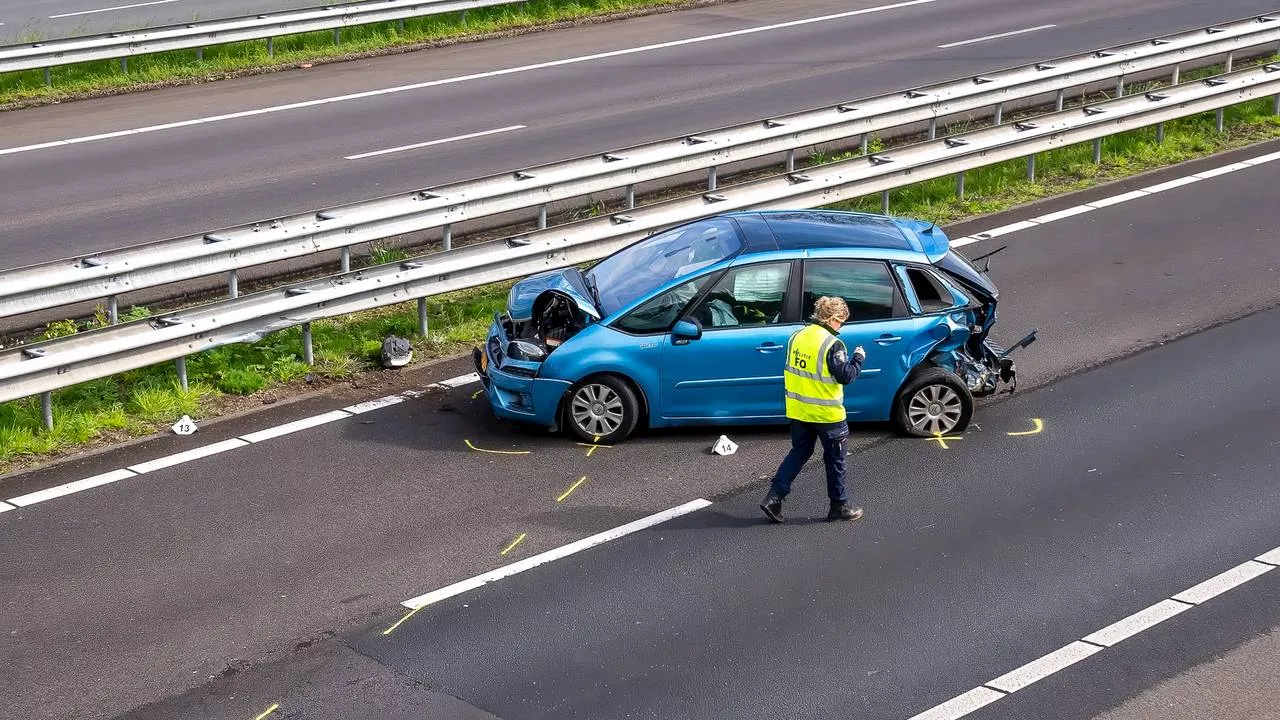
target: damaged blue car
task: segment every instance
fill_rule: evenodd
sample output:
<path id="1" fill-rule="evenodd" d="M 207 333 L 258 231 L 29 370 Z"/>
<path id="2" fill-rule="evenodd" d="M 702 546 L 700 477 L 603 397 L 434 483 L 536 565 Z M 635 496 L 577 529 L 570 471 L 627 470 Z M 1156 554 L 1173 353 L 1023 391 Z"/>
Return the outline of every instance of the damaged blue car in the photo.
<path id="1" fill-rule="evenodd" d="M 783 352 L 790 335 L 805 325 L 819 296 L 839 296 L 847 302 L 851 315 L 839 334 L 849 348 L 864 346 L 866 357 L 860 377 L 845 389 L 845 404 L 850 422 L 889 422 L 904 435 L 926 437 L 962 432 L 972 416 L 974 397 L 993 394 L 1001 383 L 1016 383 L 1016 369 L 1009 352 L 1035 341 L 1035 330 L 1006 350 L 990 341 L 999 293 L 984 269 L 952 249 L 943 231 L 929 222 L 859 213 L 815 210 L 734 212 L 699 220 L 650 235 L 586 269 L 569 268 L 529 277 L 512 287 L 505 312 L 496 313 L 485 343 L 472 354 L 493 411 L 499 417 L 567 431 L 588 442 L 617 443 L 641 427 L 786 423 L 783 395 Z"/>

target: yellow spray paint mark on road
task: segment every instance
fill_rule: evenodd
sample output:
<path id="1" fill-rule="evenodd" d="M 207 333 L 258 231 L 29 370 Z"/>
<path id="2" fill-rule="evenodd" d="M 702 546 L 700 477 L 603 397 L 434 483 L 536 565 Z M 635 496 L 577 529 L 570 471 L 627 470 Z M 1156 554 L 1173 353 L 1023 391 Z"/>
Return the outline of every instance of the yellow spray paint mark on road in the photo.
<path id="1" fill-rule="evenodd" d="M 255 720 L 263 720 L 279 708 L 279 704 L 277 703 L 272 705 L 260 714 L 253 719 Z"/>
<path id="2" fill-rule="evenodd" d="M 420 606 L 420 607 L 412 609 L 393 625 L 383 631 L 382 635 L 386 636 L 390 634 L 411 617 L 425 606 Z"/>
<path id="3" fill-rule="evenodd" d="M 926 440 L 938 442 L 942 449 L 950 449 L 946 441 L 962 440 L 963 436 L 945 436 L 935 433 L 935 436 L 931 438 L 926 438 Z"/>
<path id="4" fill-rule="evenodd" d="M 477 447 L 467 438 L 464 443 L 472 450 L 485 453 L 508 455 L 525 455 L 530 454 L 530 451 L 512 451 L 490 450 Z"/>
<path id="5" fill-rule="evenodd" d="M 1044 424 L 1042 420 L 1038 418 L 1032 419 L 1034 429 L 1030 431 L 1016 432 L 1008 432 L 1007 436 L 1026 436 L 1040 433 L 1044 428 Z"/>
<path id="6" fill-rule="evenodd" d="M 609 449 L 613 446 L 607 446 L 595 444 L 581 443 L 577 443 L 577 445 L 588 448 L 587 457 L 590 457 L 596 450 L 601 449 Z"/>
<path id="7" fill-rule="evenodd" d="M 483 389 L 479 390 L 477 390 L 471 397 L 473 400 L 480 396 L 480 395 L 484 393 Z"/>
<path id="8" fill-rule="evenodd" d="M 526 533 L 521 533 L 514 541 L 503 550 L 499 553 L 504 556 L 507 554 L 524 540 L 526 536 Z"/>
<path id="9" fill-rule="evenodd" d="M 577 489 L 582 484 L 586 481 L 587 477 L 584 476 L 574 483 L 562 494 L 556 498 L 556 502 L 561 502 Z"/>

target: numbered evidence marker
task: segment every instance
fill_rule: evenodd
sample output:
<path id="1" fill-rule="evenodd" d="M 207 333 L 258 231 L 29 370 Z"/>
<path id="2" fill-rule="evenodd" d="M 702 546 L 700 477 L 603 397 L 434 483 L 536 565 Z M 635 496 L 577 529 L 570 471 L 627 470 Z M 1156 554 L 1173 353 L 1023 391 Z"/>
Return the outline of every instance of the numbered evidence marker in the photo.
<path id="1" fill-rule="evenodd" d="M 180 435 L 190 435 L 197 431 L 197 425 L 189 416 L 184 414 L 178 422 L 172 426 L 173 432 Z"/>

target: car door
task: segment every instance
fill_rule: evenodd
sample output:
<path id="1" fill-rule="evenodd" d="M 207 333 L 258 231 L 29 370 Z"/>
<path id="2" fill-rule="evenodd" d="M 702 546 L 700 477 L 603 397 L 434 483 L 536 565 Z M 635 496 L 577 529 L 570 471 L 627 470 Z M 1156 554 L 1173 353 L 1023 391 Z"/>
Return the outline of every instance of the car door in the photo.
<path id="1" fill-rule="evenodd" d="M 788 292 L 793 270 L 793 261 L 760 262 L 731 267 L 685 316 L 697 320 L 704 328 L 700 339 L 684 339 L 668 335 L 662 357 L 662 414 L 667 419 L 745 419 L 774 420 L 784 417 L 783 384 L 784 353 L 788 337 L 802 326 L 788 311 Z"/>
<path id="2" fill-rule="evenodd" d="M 851 420 L 882 420 L 910 367 L 904 359 L 921 340 L 922 321 L 911 316 L 887 264 L 879 260 L 809 259 L 804 262 L 802 309 L 805 317 L 811 317 L 818 297 L 833 296 L 845 299 L 851 315 L 838 334 L 850 353 L 861 345 L 866 354 L 860 377 L 845 389 L 845 406 Z"/>

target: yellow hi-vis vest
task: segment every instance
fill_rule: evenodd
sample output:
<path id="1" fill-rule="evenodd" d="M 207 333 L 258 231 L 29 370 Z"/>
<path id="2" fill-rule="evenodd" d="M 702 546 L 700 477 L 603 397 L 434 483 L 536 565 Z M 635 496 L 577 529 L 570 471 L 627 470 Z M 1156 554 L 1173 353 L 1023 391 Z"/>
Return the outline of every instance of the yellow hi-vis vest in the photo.
<path id="1" fill-rule="evenodd" d="M 787 342 L 784 376 L 786 414 L 788 418 L 813 423 L 832 423 L 847 420 L 847 414 L 843 404 L 843 387 L 831 374 L 827 366 L 826 358 L 833 345 L 842 341 L 821 325 L 811 324 L 793 334 Z"/>

